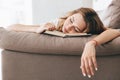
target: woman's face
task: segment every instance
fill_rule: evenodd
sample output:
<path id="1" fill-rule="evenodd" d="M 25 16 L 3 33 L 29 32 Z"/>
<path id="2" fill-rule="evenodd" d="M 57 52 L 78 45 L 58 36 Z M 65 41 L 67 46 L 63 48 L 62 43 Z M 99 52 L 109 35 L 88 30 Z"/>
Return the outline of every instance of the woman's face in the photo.
<path id="1" fill-rule="evenodd" d="M 62 31 L 65 33 L 82 33 L 85 28 L 86 28 L 86 24 L 84 20 L 82 15 L 79 13 L 75 13 L 77 14 L 73 14 L 73 15 L 68 17 L 65 21 L 63 25 Z"/>

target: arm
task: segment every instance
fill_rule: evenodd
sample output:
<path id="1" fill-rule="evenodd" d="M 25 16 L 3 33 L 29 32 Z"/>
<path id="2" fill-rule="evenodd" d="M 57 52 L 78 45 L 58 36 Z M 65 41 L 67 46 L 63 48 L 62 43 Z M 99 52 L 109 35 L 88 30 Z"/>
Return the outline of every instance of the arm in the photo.
<path id="1" fill-rule="evenodd" d="M 12 25 L 7 28 L 7 30 L 19 31 L 28 32 L 32 32 L 41 33 L 46 30 L 55 30 L 55 28 L 54 24 L 50 23 L 47 23 L 43 25 L 30 25 L 16 24 Z"/>
<path id="2" fill-rule="evenodd" d="M 81 66 L 80 67 L 84 76 L 88 75 L 89 79 L 92 75 L 94 75 L 95 70 L 97 70 L 98 69 L 97 64 L 96 57 L 96 53 L 95 46 L 102 44 L 104 44 L 104 43 L 109 41 L 119 36 L 120 36 L 120 31 L 116 29 L 107 29 L 107 30 L 103 32 L 92 40 L 86 43 L 83 53 L 81 59 Z"/>
<path id="3" fill-rule="evenodd" d="M 14 31 L 29 32 L 36 32 L 36 31 L 39 27 L 41 25 L 28 25 L 18 24 L 14 24 L 9 26 L 8 25 L 7 30 Z"/>
<path id="4" fill-rule="evenodd" d="M 36 33 L 41 33 L 45 31 L 46 30 L 47 30 L 51 31 L 56 30 L 56 26 L 52 23 L 47 23 L 43 25 L 40 26 L 42 27 L 39 27 L 36 31 Z"/>
<path id="5" fill-rule="evenodd" d="M 93 39 L 93 40 L 97 41 L 97 45 L 103 44 L 119 36 L 120 36 L 120 30 L 116 29 L 107 29 L 107 30 L 101 33 L 100 35 Z"/>

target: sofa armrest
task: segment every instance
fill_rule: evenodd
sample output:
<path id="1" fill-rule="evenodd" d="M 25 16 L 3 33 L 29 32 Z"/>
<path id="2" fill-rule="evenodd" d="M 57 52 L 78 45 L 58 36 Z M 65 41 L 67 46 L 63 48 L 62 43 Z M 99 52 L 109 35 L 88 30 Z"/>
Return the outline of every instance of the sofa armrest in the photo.
<path id="1" fill-rule="evenodd" d="M 0 28 L 0 47 L 3 49 L 11 50 L 15 51 L 24 52 L 32 53 L 47 54 L 56 54 L 73 55 L 81 55 L 84 48 L 85 44 L 86 43 L 90 40 L 96 36 L 97 35 L 93 35 L 88 37 L 71 37 L 65 38 L 53 36 L 42 34 L 33 33 L 27 32 L 22 32 L 8 31 L 3 28 Z M 96 48 L 97 54 L 98 55 L 109 55 L 120 54 L 120 48 L 119 50 L 120 44 L 120 37 L 117 38 L 109 42 L 99 46 Z"/>

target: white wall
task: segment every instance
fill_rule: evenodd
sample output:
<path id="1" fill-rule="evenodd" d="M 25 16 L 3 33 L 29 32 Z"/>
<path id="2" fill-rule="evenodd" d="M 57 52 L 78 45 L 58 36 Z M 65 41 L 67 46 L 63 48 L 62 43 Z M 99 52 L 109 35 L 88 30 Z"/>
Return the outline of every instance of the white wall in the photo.
<path id="1" fill-rule="evenodd" d="M 32 0 L 33 4 L 32 2 L 32 6 L 33 14 L 32 12 L 33 16 L 33 24 L 40 24 L 41 22 L 50 21 L 48 20 L 54 19 L 66 13 L 67 11 L 71 10 L 76 9 L 83 6 L 84 7 L 92 7 L 92 0 Z"/>
<path id="2" fill-rule="evenodd" d="M 19 23 L 23 22 L 23 18 L 22 20 L 20 19 L 24 17 L 23 14 L 24 4 L 24 0 L 0 0 L 0 26 L 6 27 L 7 26 L 11 25 L 12 24 Z"/>
<path id="3" fill-rule="evenodd" d="M 29 25 L 33 24 L 33 20 L 32 11 L 32 0 L 24 0 L 24 11 L 23 9 L 24 15 L 24 19 L 23 23 L 25 24 L 29 24 Z M 23 20 L 23 19 L 22 18 L 22 20 Z"/>
<path id="4" fill-rule="evenodd" d="M 16 23 L 23 24 L 32 24 L 32 0 L 0 0 L 0 26 L 6 27 L 12 24 L 18 24 Z"/>
<path id="5" fill-rule="evenodd" d="M 111 2 L 113 0 L 94 0 L 93 3 L 93 8 L 98 11 L 106 9 Z M 102 5 L 101 6 L 101 4 L 102 4 Z"/>

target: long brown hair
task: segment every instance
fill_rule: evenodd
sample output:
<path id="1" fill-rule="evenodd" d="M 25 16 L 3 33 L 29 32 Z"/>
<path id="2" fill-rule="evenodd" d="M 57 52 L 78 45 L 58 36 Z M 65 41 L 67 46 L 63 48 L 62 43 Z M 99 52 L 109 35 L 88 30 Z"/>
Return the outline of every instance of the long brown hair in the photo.
<path id="1" fill-rule="evenodd" d="M 105 30 L 106 29 L 103 24 L 99 17 L 98 18 L 98 14 L 91 8 L 80 8 L 69 12 L 64 16 L 59 18 L 59 22 L 58 25 L 60 32 L 62 29 L 62 27 L 66 19 L 70 16 L 77 13 L 80 13 L 83 17 L 86 24 L 86 28 L 83 32 L 94 34 L 99 34 Z"/>

